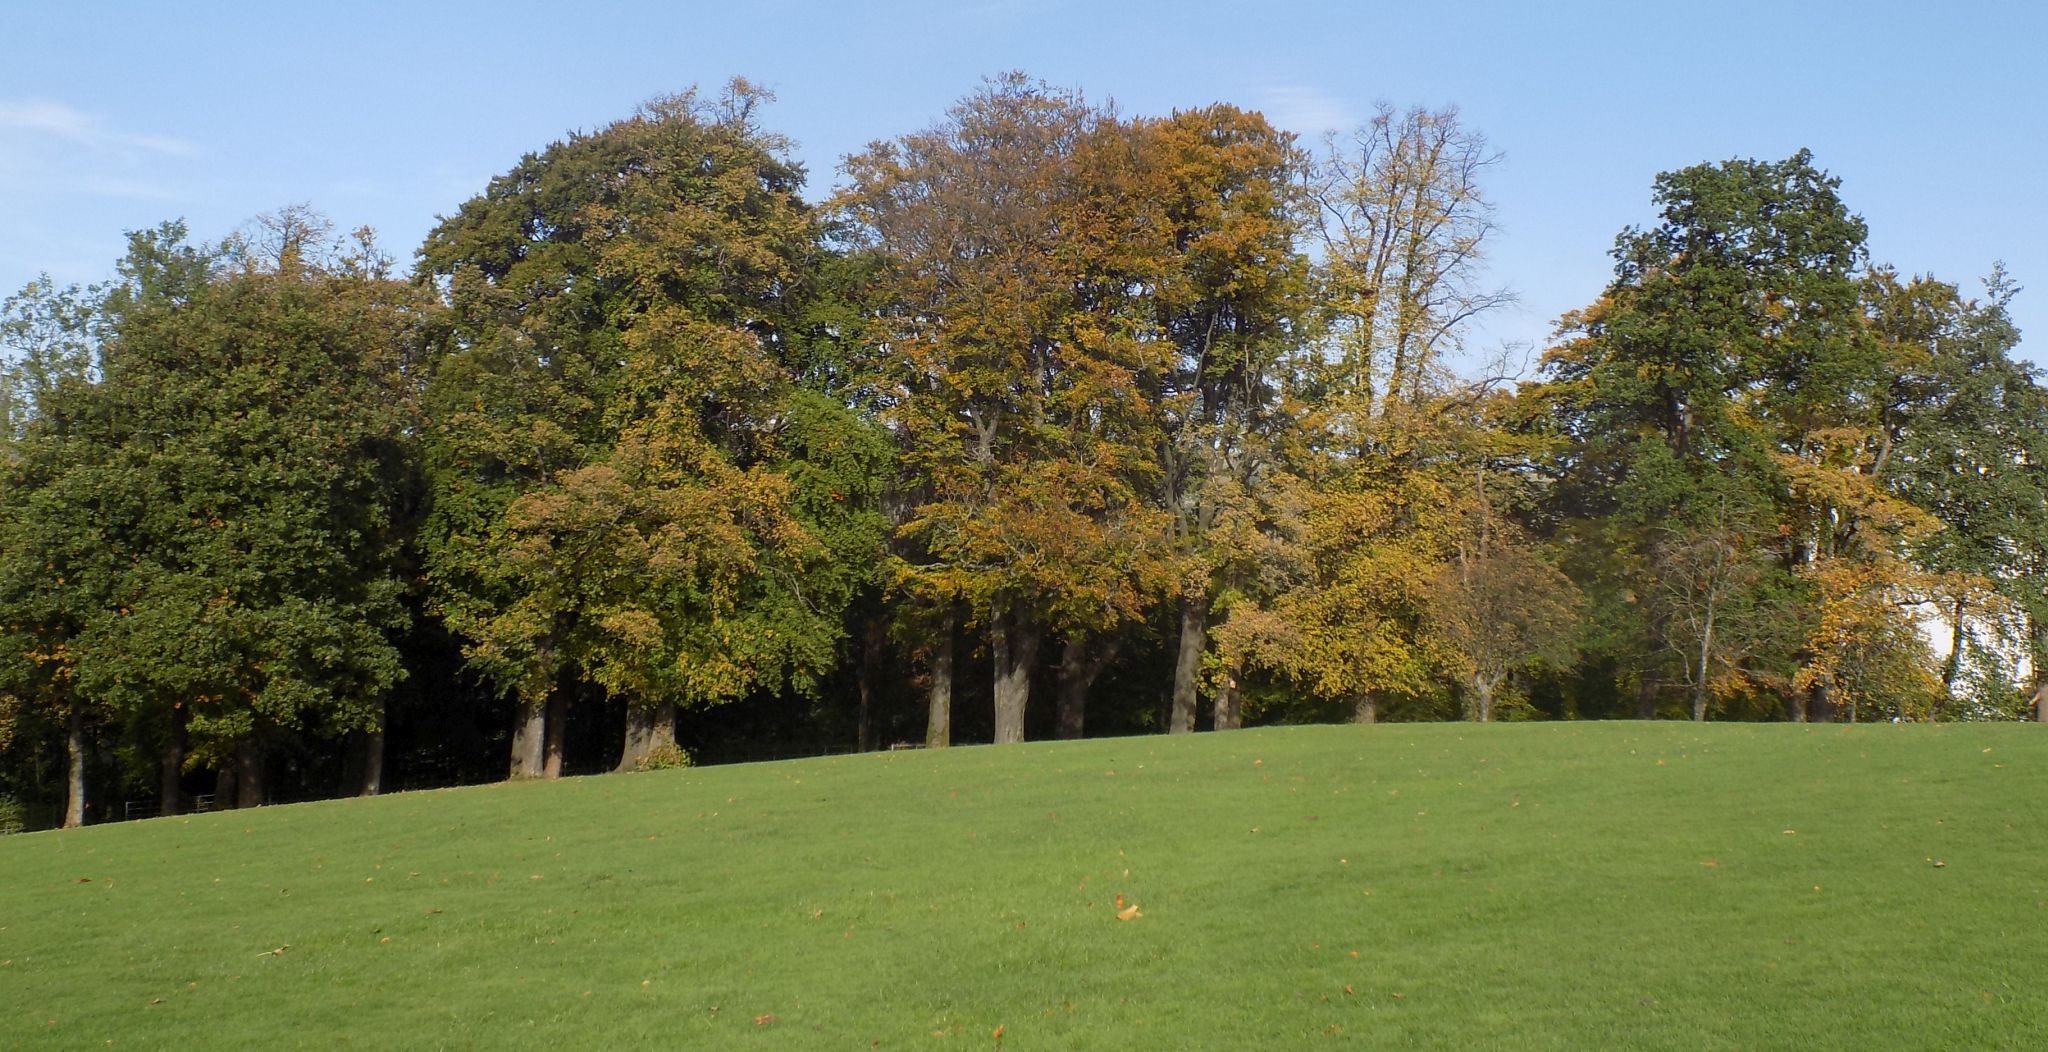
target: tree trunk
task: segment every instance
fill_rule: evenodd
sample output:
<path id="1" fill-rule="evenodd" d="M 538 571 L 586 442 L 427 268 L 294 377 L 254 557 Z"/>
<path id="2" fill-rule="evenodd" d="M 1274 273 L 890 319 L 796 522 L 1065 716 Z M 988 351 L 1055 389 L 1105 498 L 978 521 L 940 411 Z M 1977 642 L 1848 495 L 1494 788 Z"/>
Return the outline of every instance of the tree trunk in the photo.
<path id="1" fill-rule="evenodd" d="M 67 720 L 66 748 L 68 763 L 66 806 L 62 828 L 76 828 L 85 824 L 87 805 L 86 748 L 83 706 L 75 697 L 70 704 Z"/>
<path id="2" fill-rule="evenodd" d="M 626 707 L 624 737 L 621 758 L 614 768 L 615 772 L 629 772 L 634 770 L 638 761 L 646 756 L 652 748 L 654 715 L 651 707 L 629 702 Z"/>
<path id="3" fill-rule="evenodd" d="M 1088 694 L 1101 673 L 1114 658 L 1120 642 L 1112 636 L 1091 654 L 1087 636 L 1076 633 L 1067 638 L 1058 673 L 1057 732 L 1059 738 L 1069 740 L 1083 738 L 1086 702 Z"/>
<path id="4" fill-rule="evenodd" d="M 1242 704 L 1240 679 L 1241 667 L 1241 661 L 1226 669 L 1216 699 L 1214 717 L 1214 729 L 1220 731 L 1241 729 L 1242 723 Z"/>
<path id="5" fill-rule="evenodd" d="M 237 788 L 235 806 L 241 808 L 262 806 L 266 801 L 263 748 L 252 733 L 237 741 L 235 749 L 236 784 Z"/>
<path id="6" fill-rule="evenodd" d="M 1169 721 L 1169 733 L 1188 733 L 1194 731 L 1197 709 L 1199 667 L 1207 640 L 1208 596 L 1199 591 L 1184 598 L 1180 635 Z"/>
<path id="7" fill-rule="evenodd" d="M 387 703 L 383 697 L 376 699 L 371 726 L 363 733 L 361 778 L 358 787 L 358 795 L 367 797 L 381 795 L 383 784 L 384 757 L 386 738 Z"/>
<path id="8" fill-rule="evenodd" d="M 1709 606 L 1699 644 L 1698 659 L 1692 686 L 1692 718 L 1694 722 L 1704 722 L 1708 697 L 1709 667 L 1715 622 L 1714 610 Z"/>
<path id="9" fill-rule="evenodd" d="M 545 724 L 545 708 L 543 702 L 523 691 L 517 701 L 514 731 L 512 738 L 509 777 L 514 780 L 541 777 L 543 773 L 543 743 Z"/>
<path id="10" fill-rule="evenodd" d="M 857 671 L 858 708 L 856 734 L 856 751 L 863 752 L 872 751 L 876 746 L 874 735 L 877 681 L 881 673 L 886 641 L 881 616 L 877 613 L 869 618 L 863 632 L 861 658 Z"/>
<path id="11" fill-rule="evenodd" d="M 938 628 L 930 660 L 930 676 L 926 744 L 927 748 L 944 748 L 950 746 L 950 716 L 954 671 L 955 623 L 952 615 L 949 611 Z"/>
<path id="12" fill-rule="evenodd" d="M 2030 623 L 2031 654 L 2030 661 L 2034 680 L 2032 698 L 2037 722 L 2048 724 L 2048 622 Z"/>
<path id="13" fill-rule="evenodd" d="M 1493 718 L 1494 697 L 1498 681 L 1490 681 L 1485 675 L 1475 674 L 1473 681 L 1475 697 L 1477 722 L 1491 722 Z"/>
<path id="14" fill-rule="evenodd" d="M 174 816 L 182 811 L 182 774 L 187 745 L 187 710 L 181 702 L 171 709 L 165 740 L 159 755 L 160 792 L 159 813 L 164 816 Z"/>
<path id="15" fill-rule="evenodd" d="M 1364 691 L 1357 696 L 1354 703 L 1353 722 L 1364 726 L 1377 723 L 1378 707 L 1378 697 L 1375 691 Z"/>
<path id="16" fill-rule="evenodd" d="M 1083 736 L 1085 714 L 1087 662 L 1087 641 L 1084 635 L 1077 633 L 1067 637 L 1057 673 L 1057 691 L 1056 736 L 1063 740 L 1076 740 Z"/>
<path id="17" fill-rule="evenodd" d="M 237 784 L 234 760 L 230 758 L 216 768 L 212 807 L 216 810 L 229 809 L 236 806 Z"/>
<path id="18" fill-rule="evenodd" d="M 517 708 L 512 739 L 509 777 L 514 780 L 544 777 L 545 738 L 548 709 L 558 689 L 554 652 L 554 640 L 551 634 L 543 637 L 536 650 L 533 662 L 517 691 Z"/>
<path id="19" fill-rule="evenodd" d="M 1788 719 L 1797 723 L 1809 723 L 1809 705 L 1807 692 L 1794 689 L 1788 693 L 1786 700 L 1788 712 Z"/>
<path id="20" fill-rule="evenodd" d="M 1039 640 L 1036 628 L 1011 611 L 999 609 L 993 619 L 994 679 L 994 740 L 998 745 L 1025 741 L 1025 715 L 1029 698 L 1031 668 L 1034 663 Z"/>
<path id="21" fill-rule="evenodd" d="M 677 707 L 672 701 L 665 701 L 656 708 L 654 730 L 654 747 L 658 749 L 675 747 L 677 743 L 675 731 L 676 727 Z"/>
<path id="22" fill-rule="evenodd" d="M 1639 674 L 1636 690 L 1636 717 L 1641 720 L 1652 720 L 1656 718 L 1657 694 L 1655 681 L 1647 671 Z"/>
<path id="23" fill-rule="evenodd" d="M 1833 722 L 1836 716 L 1829 686 L 1825 681 L 1816 683 L 1811 687 L 1808 708 L 1809 720 L 1813 722 Z"/>
<path id="24" fill-rule="evenodd" d="M 631 704 L 627 706 L 625 743 L 620 762 L 616 769 L 619 773 L 633 771 L 646 759 L 662 748 L 674 746 L 675 704 L 665 701 L 652 706 Z"/>
<path id="25" fill-rule="evenodd" d="M 1963 599 L 1957 598 L 1952 606 L 1951 644 L 1950 651 L 1944 663 L 1941 678 L 1945 693 L 1950 690 L 1959 674 L 1964 642 L 1964 616 L 1966 605 Z"/>
<path id="26" fill-rule="evenodd" d="M 1944 662 L 1941 675 L 1942 691 L 1932 702 L 1930 717 L 1940 719 L 1944 713 L 1945 703 L 1953 697 L 1954 683 L 1959 676 L 1965 639 L 1964 620 L 1966 605 L 1964 598 L 1957 598 L 1953 604 L 1951 612 L 1950 652 Z"/>
<path id="27" fill-rule="evenodd" d="M 540 777 L 551 780 L 561 778 L 565 746 L 567 697 L 559 690 L 550 695 L 544 710 L 544 725 L 541 733 L 542 743 L 542 753 Z"/>

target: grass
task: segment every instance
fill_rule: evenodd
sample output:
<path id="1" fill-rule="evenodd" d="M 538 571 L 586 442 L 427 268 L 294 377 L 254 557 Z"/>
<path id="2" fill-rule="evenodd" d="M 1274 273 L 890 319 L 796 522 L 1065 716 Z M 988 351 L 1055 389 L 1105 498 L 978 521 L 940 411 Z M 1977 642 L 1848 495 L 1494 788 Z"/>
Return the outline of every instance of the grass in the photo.
<path id="1" fill-rule="evenodd" d="M 0 1047 L 492 1047 L 1173 1049 L 1389 1046 L 1453 1049 L 2048 1048 L 2048 733 L 2029 726 L 1550 725 L 1322 727 L 868 755 L 429 792 L 0 838 Z M 1141 918 L 1115 920 L 1117 894 L 1140 906 Z"/>

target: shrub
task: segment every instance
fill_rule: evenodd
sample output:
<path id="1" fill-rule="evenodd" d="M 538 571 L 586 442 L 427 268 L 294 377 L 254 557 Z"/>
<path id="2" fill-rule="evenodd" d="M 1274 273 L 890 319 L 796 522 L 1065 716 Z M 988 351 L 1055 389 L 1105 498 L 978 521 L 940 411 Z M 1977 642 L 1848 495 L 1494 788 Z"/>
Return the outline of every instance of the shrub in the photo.
<path id="1" fill-rule="evenodd" d="M 694 760 L 688 751 L 677 745 L 670 744 L 657 747 L 646 756 L 639 759 L 634 766 L 634 771 L 648 771 L 683 768 L 694 766 Z"/>

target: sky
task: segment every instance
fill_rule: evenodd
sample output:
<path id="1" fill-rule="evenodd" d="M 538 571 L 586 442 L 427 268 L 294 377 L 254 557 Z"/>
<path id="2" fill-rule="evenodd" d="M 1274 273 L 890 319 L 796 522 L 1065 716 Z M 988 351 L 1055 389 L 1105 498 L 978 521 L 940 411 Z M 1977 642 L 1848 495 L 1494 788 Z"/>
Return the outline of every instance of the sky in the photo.
<path id="1" fill-rule="evenodd" d="M 1453 106 L 1505 156 L 1485 181 L 1502 228 L 1491 245 L 1490 281 L 1520 296 L 1473 335 L 1476 354 L 1540 351 L 1560 314 L 1591 302 L 1608 280 L 1615 234 L 1655 219 L 1650 185 L 1658 172 L 1737 157 L 1783 159 L 1803 147 L 1842 181 L 1842 198 L 1869 223 L 1872 260 L 1976 289 L 1996 259 L 2025 287 L 2013 304 L 2024 356 L 2048 365 L 2048 76 L 2035 53 L 2048 35 L 2048 5 L 2016 2 L 1596 3 L 1259 3 L 978 0 L 898 2 L 274 3 L 0 2 L 0 293 L 45 272 L 63 283 L 108 277 L 128 231 L 183 217 L 198 240 L 216 240 L 280 205 L 310 203 L 344 230 L 367 224 L 404 261 L 435 222 L 528 152 L 628 115 L 646 98 L 744 76 L 778 94 L 762 123 L 796 140 L 814 199 L 829 194 L 847 152 L 931 125 L 984 78 L 1014 68 L 1138 115 L 1230 101 L 1312 140 L 1366 120 L 1375 104 Z"/>

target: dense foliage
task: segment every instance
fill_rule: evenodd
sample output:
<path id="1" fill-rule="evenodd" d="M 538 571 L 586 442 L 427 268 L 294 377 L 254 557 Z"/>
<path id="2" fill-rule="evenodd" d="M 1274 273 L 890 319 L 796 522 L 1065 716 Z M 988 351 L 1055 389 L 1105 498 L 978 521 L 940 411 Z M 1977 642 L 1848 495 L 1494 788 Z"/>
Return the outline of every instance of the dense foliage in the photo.
<path id="1" fill-rule="evenodd" d="M 305 208 L 287 209 L 219 245 L 193 244 L 177 223 L 134 235 L 114 281 L 86 289 L 31 283 L 0 316 L 0 801 L 66 824 L 199 806 L 825 750 L 1305 721 L 1653 717 L 1822 720 L 2048 718 L 2048 403 L 2005 312 L 2017 285 L 1995 268 L 1981 297 L 1869 261 L 1865 227 L 1810 155 L 1694 165 L 1655 178 L 1656 223 L 1616 237 L 1612 283 L 1563 321 L 1536 377 L 1488 367 L 1464 344 L 1473 320 L 1513 298 L 1480 280 L 1495 217 L 1482 180 L 1499 158 L 1453 111 L 1393 110 L 1312 152 L 1253 112 L 1225 104 L 1137 118 L 1012 74 L 986 83 L 931 126 L 848 157 L 837 194 L 812 204 L 787 143 L 759 123 L 767 95 L 747 83 L 655 100 L 626 120 L 531 153 L 433 229 L 407 279 L 363 235 L 338 240 Z"/>

